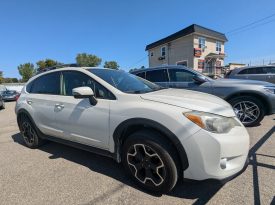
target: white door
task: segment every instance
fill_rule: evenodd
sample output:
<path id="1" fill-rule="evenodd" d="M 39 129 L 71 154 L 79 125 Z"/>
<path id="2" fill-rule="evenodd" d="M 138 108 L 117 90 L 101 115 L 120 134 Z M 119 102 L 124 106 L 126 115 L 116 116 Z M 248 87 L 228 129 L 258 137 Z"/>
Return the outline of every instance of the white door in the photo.
<path id="1" fill-rule="evenodd" d="M 60 76 L 61 72 L 56 72 L 52 73 L 46 74 L 32 81 L 28 89 L 27 87 L 29 93 L 26 99 L 28 105 L 33 112 L 33 119 L 38 127 L 44 134 L 49 135 L 58 136 L 60 132 L 56 129 L 55 122 L 55 108 L 56 100 L 60 94 Z"/>
<path id="2" fill-rule="evenodd" d="M 97 83 L 89 76 L 81 72 L 75 71 L 63 71 L 62 74 L 62 92 L 63 96 L 58 97 L 57 107 L 58 111 L 55 113 L 56 125 L 57 129 L 62 130 L 64 137 L 72 141 L 101 148 L 107 149 L 109 141 L 109 119 L 110 99 L 108 99 L 109 91 L 105 88 Z M 92 88 L 98 101 L 98 103 L 94 106 L 90 104 L 89 99 L 75 99 L 72 95 L 72 89 L 77 87 L 81 87 L 84 86 L 88 86 Z"/>

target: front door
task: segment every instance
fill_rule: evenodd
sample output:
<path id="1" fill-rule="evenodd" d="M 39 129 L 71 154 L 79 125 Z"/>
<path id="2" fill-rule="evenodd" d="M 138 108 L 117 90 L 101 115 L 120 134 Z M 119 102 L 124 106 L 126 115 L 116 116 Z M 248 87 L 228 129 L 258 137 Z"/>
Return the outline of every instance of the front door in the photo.
<path id="1" fill-rule="evenodd" d="M 209 83 L 207 82 L 201 85 L 201 84 L 196 83 L 193 79 L 196 74 L 193 73 L 187 70 L 181 69 L 169 69 L 169 77 L 170 81 L 169 86 L 171 88 L 180 88 L 194 90 L 203 92 L 207 92 L 211 93 L 211 89 L 210 86 L 208 86 Z"/>
<path id="2" fill-rule="evenodd" d="M 108 90 L 96 82 L 89 76 L 84 73 L 77 71 L 66 71 L 62 73 L 62 92 L 63 96 L 58 97 L 58 105 L 56 113 L 56 125 L 59 129 L 63 131 L 63 135 L 72 141 L 101 148 L 106 149 L 108 148 L 109 136 L 109 117 L 110 101 L 108 98 Z M 90 104 L 89 99 L 75 99 L 72 95 L 72 89 L 77 87 L 81 87 L 83 86 L 87 86 L 92 88 L 98 101 L 98 103 L 94 106 Z"/>

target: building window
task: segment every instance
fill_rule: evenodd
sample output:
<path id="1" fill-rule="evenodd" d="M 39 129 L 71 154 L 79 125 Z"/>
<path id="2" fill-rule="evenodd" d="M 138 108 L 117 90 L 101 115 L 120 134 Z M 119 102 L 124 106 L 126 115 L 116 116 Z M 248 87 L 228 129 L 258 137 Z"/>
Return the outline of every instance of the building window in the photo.
<path id="1" fill-rule="evenodd" d="M 152 58 L 154 54 L 153 53 L 152 51 L 150 54 L 150 55 Z"/>
<path id="2" fill-rule="evenodd" d="M 175 63 L 178 65 L 186 66 L 187 67 L 188 65 L 188 61 L 186 60 L 182 60 L 184 61 L 179 61 Z"/>
<path id="3" fill-rule="evenodd" d="M 204 50 L 206 46 L 205 47 L 205 43 L 206 39 L 202 37 L 200 37 L 198 38 L 199 42 L 199 49 L 200 47 L 203 51 Z"/>
<path id="4" fill-rule="evenodd" d="M 216 50 L 217 52 L 221 52 L 221 42 L 220 41 L 216 41 Z"/>
<path id="5" fill-rule="evenodd" d="M 161 55 L 163 58 L 166 54 L 166 47 L 161 47 Z"/>

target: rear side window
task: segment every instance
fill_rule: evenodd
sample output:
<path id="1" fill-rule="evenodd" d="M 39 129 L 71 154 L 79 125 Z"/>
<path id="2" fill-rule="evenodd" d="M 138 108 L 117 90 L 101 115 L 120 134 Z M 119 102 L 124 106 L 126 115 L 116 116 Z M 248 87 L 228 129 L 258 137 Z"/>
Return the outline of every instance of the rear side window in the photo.
<path id="1" fill-rule="evenodd" d="M 137 73 L 136 75 L 144 79 L 145 79 L 145 72 L 140 72 L 142 73 Z"/>
<path id="2" fill-rule="evenodd" d="M 63 89 L 62 94 L 68 96 L 72 96 L 72 89 L 79 87 L 87 86 L 91 88 L 94 92 L 96 98 L 107 99 L 111 99 L 111 100 L 115 99 L 115 96 L 108 90 L 103 86 L 94 80 L 89 76 L 83 73 L 75 71 L 66 71 L 64 72 L 63 73 Z"/>
<path id="3" fill-rule="evenodd" d="M 238 73 L 239 74 L 266 74 L 266 70 L 262 67 L 258 67 L 254 68 L 248 68 L 243 70 Z"/>
<path id="4" fill-rule="evenodd" d="M 265 67 L 266 73 L 271 74 L 275 74 L 275 67 Z"/>
<path id="5" fill-rule="evenodd" d="M 195 75 L 194 73 L 181 69 L 170 69 L 169 71 L 170 81 L 173 82 L 192 82 Z"/>
<path id="6" fill-rule="evenodd" d="M 27 86 L 27 91 L 31 93 L 42 94 L 60 95 L 60 72 L 55 72 L 53 73 L 46 74 L 36 79 Z"/>
<path id="7" fill-rule="evenodd" d="M 166 69 L 162 69 L 158 70 L 148 71 L 146 73 L 146 78 L 148 81 L 155 82 L 168 82 L 168 78 L 167 71 Z"/>

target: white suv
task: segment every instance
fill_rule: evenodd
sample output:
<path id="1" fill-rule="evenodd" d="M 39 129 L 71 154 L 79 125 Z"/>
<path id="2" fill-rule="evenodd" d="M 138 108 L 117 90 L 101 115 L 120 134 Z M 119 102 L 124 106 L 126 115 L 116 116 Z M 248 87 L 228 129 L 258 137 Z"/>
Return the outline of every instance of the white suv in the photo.
<path id="1" fill-rule="evenodd" d="M 211 178 L 216 179 L 224 179 L 237 174 L 243 169 L 247 158 L 249 147 L 249 136 L 245 128 L 237 118 L 231 106 L 225 101 L 215 96 L 194 91 L 162 88 L 152 83 L 126 72 L 108 69 L 67 67 L 44 72 L 32 78 L 23 89 L 16 105 L 17 120 L 22 135 L 27 146 L 31 148 L 35 148 L 42 144 L 46 139 L 66 144 L 114 158 L 118 162 L 122 162 L 127 171 L 139 185 L 148 190 L 164 193 L 170 191 L 181 177 L 188 179 L 202 180 Z"/>

